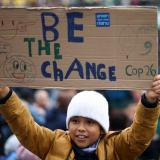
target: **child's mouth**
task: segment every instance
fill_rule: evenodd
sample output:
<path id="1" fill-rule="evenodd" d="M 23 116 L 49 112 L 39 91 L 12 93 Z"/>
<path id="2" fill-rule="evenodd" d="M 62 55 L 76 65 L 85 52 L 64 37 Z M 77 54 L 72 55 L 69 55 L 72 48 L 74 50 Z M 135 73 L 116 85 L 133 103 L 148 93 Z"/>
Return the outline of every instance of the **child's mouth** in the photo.
<path id="1" fill-rule="evenodd" d="M 83 135 L 76 135 L 76 138 L 81 141 L 83 141 L 87 139 L 87 136 Z"/>
<path id="2" fill-rule="evenodd" d="M 82 139 L 87 138 L 85 136 L 81 135 L 80 135 L 76 137 L 80 138 L 78 139 Z"/>

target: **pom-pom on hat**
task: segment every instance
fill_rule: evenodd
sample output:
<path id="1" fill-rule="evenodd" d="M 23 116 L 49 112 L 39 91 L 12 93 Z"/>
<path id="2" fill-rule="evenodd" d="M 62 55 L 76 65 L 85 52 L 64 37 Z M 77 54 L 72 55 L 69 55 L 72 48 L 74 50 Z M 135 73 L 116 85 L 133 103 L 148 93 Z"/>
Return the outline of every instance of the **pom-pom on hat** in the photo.
<path id="1" fill-rule="evenodd" d="M 108 107 L 108 103 L 104 96 L 99 93 L 95 91 L 82 91 L 74 96 L 71 101 L 68 107 L 67 114 L 66 125 L 68 129 L 70 119 L 75 116 L 79 116 L 89 118 L 94 120 L 99 123 L 99 125 L 103 128 L 105 132 L 108 132 L 109 128 L 109 122 Z"/>

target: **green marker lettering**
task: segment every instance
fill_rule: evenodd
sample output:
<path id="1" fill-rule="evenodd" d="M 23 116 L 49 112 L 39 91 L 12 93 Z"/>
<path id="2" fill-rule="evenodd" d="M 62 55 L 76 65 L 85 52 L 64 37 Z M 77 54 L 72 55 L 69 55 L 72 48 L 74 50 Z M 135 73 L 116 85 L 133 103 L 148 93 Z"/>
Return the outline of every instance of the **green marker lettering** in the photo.
<path id="1" fill-rule="evenodd" d="M 29 57 L 32 57 L 32 42 L 35 42 L 35 38 L 24 38 L 24 42 L 28 42 L 28 49 Z"/>
<path id="2" fill-rule="evenodd" d="M 47 42 L 47 41 L 43 43 L 46 45 L 42 46 L 42 40 L 38 40 L 38 49 L 39 53 L 38 51 L 39 55 L 42 55 L 42 51 L 45 51 L 46 53 L 46 55 L 50 55 L 50 42 Z"/>
<path id="3" fill-rule="evenodd" d="M 55 43 L 54 46 L 54 58 L 58 60 L 58 59 L 62 59 L 62 55 L 60 55 L 60 44 L 59 43 Z"/>

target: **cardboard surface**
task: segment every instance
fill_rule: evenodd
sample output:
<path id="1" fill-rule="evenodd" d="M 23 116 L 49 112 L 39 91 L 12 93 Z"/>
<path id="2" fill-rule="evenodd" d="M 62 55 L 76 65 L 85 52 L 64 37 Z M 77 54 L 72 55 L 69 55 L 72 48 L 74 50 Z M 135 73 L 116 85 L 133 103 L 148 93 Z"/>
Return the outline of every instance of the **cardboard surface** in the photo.
<path id="1" fill-rule="evenodd" d="M 27 8 L 0 8 L 0 85 L 31 87 L 50 87 L 57 88 L 102 89 L 110 88 L 111 89 L 148 89 L 153 78 L 157 71 L 158 61 L 158 55 L 157 8 L 152 8 L 132 7 L 128 8 L 122 7 L 114 7 L 110 8 Z"/>

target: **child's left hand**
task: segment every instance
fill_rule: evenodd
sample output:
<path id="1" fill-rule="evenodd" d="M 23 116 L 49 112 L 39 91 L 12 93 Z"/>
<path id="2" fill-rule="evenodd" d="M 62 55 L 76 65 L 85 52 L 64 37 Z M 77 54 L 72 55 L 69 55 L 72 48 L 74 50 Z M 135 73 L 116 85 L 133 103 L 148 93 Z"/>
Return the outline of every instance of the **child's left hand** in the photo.
<path id="1" fill-rule="evenodd" d="M 153 80 L 151 88 L 148 90 L 147 89 L 146 96 L 147 100 L 151 102 L 155 102 L 160 96 L 160 75 L 156 75 Z"/>

